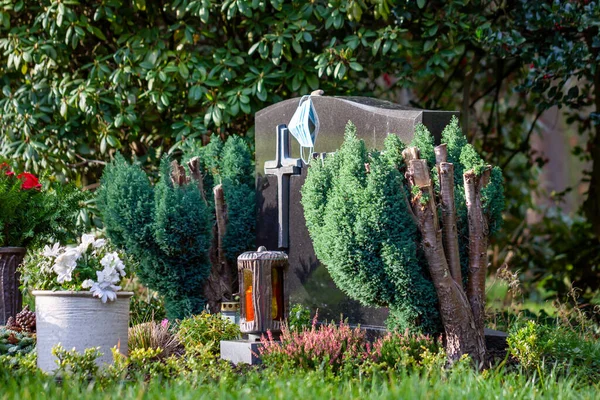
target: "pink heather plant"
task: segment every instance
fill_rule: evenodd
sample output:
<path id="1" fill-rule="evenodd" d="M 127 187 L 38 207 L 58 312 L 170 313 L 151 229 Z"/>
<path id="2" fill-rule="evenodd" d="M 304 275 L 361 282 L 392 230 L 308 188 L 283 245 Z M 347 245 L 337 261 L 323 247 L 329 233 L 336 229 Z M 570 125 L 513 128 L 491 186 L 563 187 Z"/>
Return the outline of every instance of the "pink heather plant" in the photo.
<path id="1" fill-rule="evenodd" d="M 279 341 L 274 340 L 273 335 L 269 332 L 261 338 L 262 347 L 259 352 L 264 365 L 280 365 L 286 363 L 305 369 L 316 369 L 327 365 L 335 372 L 348 363 L 360 363 L 367 358 L 370 351 L 370 347 L 365 338 L 365 332 L 357 328 L 351 328 L 346 321 L 341 321 L 338 326 L 334 323 L 316 326 L 317 319 L 316 315 L 310 329 L 304 329 L 300 332 L 292 331 L 286 325 L 282 329 L 282 333 Z"/>

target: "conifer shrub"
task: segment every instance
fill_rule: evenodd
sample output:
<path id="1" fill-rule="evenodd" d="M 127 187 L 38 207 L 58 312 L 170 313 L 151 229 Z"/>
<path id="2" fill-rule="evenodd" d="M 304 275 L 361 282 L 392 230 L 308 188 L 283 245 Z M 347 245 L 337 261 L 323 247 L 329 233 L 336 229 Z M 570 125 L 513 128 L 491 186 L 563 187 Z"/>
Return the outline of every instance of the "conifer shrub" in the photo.
<path id="1" fill-rule="evenodd" d="M 214 135 L 206 146 L 197 146 L 193 145 L 186 149 L 184 157 L 185 162 L 197 156 L 203 176 L 204 186 L 206 193 L 206 199 L 211 210 L 215 207 L 212 189 L 220 183 L 223 187 L 224 196 L 227 207 L 227 227 L 223 240 L 223 249 L 229 264 L 236 266 L 237 255 L 254 247 L 255 233 L 255 196 L 253 156 L 248 146 L 242 137 L 236 136 L 231 136 L 223 143 L 218 136 Z"/>
<path id="2" fill-rule="evenodd" d="M 162 157 L 159 181 L 153 186 L 147 175 L 138 165 L 128 163 L 120 154 L 106 167 L 102 177 L 97 202 L 108 236 L 114 244 L 125 249 L 139 264 L 137 274 L 143 284 L 164 297 L 167 316 L 170 320 L 181 319 L 202 312 L 206 305 L 206 285 L 211 273 L 219 275 L 222 262 L 215 254 L 222 252 L 230 260 L 235 260 L 238 254 L 250 247 L 254 239 L 254 197 L 251 154 L 243 139 L 232 136 L 224 144 L 215 135 L 205 147 L 189 146 L 183 160 L 194 161 L 198 164 L 193 168 L 189 165 L 191 178 L 176 175 L 185 169 L 177 164 L 169 163 L 168 157 Z M 221 185 L 225 200 L 226 230 L 222 232 L 216 229 L 213 189 L 214 185 Z M 223 293 L 216 293 L 217 299 L 221 300 Z"/>
<path id="3" fill-rule="evenodd" d="M 350 297 L 370 306 L 386 306 L 390 308 L 388 327 L 402 331 L 433 333 L 443 332 L 438 300 L 425 255 L 422 235 L 411 207 L 428 205 L 430 200 L 425 193 L 412 193 L 418 187 L 409 188 L 405 174 L 408 169 L 402 154 L 408 147 L 395 135 L 388 135 L 382 152 L 368 151 L 363 141 L 356 138 L 356 127 L 350 121 L 346 127 L 345 140 L 339 151 L 320 162 L 311 163 L 306 181 L 302 189 L 302 201 L 307 225 L 318 259 L 326 265 L 336 285 Z M 490 169 L 464 137 L 457 122 L 455 117 L 443 131 L 442 141 L 446 146 L 448 163 L 454 163 L 454 187 L 460 263 L 463 271 L 463 285 L 467 282 L 469 259 L 469 236 L 463 178 L 464 172 L 474 170 L 477 175 L 485 170 L 489 171 L 489 184 L 481 190 L 482 209 L 488 220 L 489 235 L 500 228 L 503 203 L 502 173 L 498 167 Z M 434 139 L 425 126 L 417 125 L 411 147 L 417 148 L 431 171 L 435 197 L 439 196 L 439 186 Z"/>
<path id="4" fill-rule="evenodd" d="M 199 312 L 204 308 L 205 301 L 202 295 L 202 287 L 210 272 L 210 265 L 207 254 L 210 243 L 211 218 L 197 186 L 192 183 L 179 187 L 173 184 L 170 179 L 170 169 L 167 158 L 162 160 L 161 167 L 161 176 L 156 186 L 152 186 L 148 178 L 138 165 L 127 163 L 122 156 L 117 155 L 114 161 L 105 168 L 98 196 L 98 207 L 101 212 L 108 237 L 118 246 L 123 248 L 140 263 L 136 272 L 142 283 L 164 296 L 167 313 L 170 319 L 183 318 L 188 315 Z"/>

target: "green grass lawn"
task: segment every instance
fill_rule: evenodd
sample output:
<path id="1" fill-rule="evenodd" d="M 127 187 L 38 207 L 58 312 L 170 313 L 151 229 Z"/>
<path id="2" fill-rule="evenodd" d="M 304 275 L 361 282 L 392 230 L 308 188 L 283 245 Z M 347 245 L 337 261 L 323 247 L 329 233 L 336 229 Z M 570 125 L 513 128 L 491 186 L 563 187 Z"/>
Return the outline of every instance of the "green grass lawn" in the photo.
<path id="1" fill-rule="evenodd" d="M 199 376 L 190 376 L 170 381 L 152 380 L 148 383 L 111 383 L 104 385 L 98 382 L 84 383 L 68 379 L 59 384 L 55 379 L 41 374 L 16 376 L 7 371 L 0 376 L 0 399 L 142 399 L 345 399 L 481 399 L 597 399 L 600 395 L 598 384 L 584 385 L 573 377 L 559 378 L 550 373 L 541 378 L 535 374 L 521 374 L 517 371 L 512 372 L 491 370 L 479 373 L 466 366 L 459 366 L 450 371 L 437 371 L 421 374 L 375 374 L 368 377 L 336 377 L 320 372 L 252 371 L 243 374 L 227 373 L 216 379 Z"/>

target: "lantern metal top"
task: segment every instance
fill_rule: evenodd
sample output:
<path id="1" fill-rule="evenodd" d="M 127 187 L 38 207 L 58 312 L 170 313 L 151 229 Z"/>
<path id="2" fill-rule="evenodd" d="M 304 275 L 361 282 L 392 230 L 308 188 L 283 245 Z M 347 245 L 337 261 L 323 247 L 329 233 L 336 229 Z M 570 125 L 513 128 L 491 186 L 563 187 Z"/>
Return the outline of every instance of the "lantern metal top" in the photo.
<path id="1" fill-rule="evenodd" d="M 287 261 L 288 257 L 286 253 L 282 251 L 267 251 L 264 246 L 260 246 L 256 251 L 252 251 L 246 252 L 242 254 L 238 257 L 238 261 L 253 261 L 257 260 L 274 261 Z"/>

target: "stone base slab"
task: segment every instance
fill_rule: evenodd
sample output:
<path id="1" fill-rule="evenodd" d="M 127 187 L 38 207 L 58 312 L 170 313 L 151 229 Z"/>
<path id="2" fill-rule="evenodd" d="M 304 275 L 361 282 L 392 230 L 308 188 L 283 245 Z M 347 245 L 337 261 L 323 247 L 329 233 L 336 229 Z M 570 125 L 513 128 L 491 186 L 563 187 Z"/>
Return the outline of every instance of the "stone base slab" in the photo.
<path id="1" fill-rule="evenodd" d="M 261 364 L 261 360 L 258 355 L 260 347 L 262 346 L 260 342 L 253 342 L 246 340 L 236 340 L 232 341 L 220 341 L 220 347 L 221 359 L 229 361 L 236 365 L 242 363 L 253 365 Z"/>

